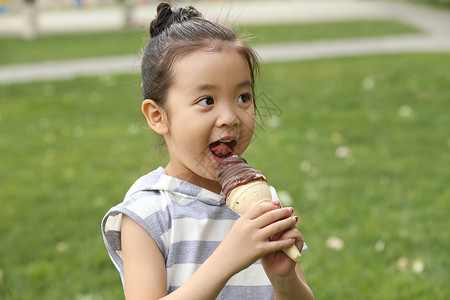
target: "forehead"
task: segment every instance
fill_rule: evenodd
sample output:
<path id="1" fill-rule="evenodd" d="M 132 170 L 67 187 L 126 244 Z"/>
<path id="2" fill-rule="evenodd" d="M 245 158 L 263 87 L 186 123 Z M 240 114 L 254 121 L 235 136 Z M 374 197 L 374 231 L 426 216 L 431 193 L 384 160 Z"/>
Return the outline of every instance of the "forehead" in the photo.
<path id="1" fill-rule="evenodd" d="M 251 76 L 249 64 L 242 54 L 232 49 L 222 49 L 219 51 L 197 50 L 190 53 L 177 60 L 172 66 L 174 81 L 175 84 L 186 83 L 196 84 L 215 83 L 231 84 L 234 82 L 241 82 L 245 80 L 251 81 Z"/>

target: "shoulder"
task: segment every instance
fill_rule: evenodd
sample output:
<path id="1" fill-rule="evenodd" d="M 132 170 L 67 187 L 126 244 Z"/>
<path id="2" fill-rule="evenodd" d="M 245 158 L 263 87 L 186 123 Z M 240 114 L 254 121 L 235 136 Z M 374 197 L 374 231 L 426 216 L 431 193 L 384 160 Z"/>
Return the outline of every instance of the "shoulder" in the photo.
<path id="1" fill-rule="evenodd" d="M 131 187 L 127 193 L 123 202 L 111 208 L 103 218 L 101 226 L 104 239 L 109 252 L 118 254 L 117 258 L 122 257 L 120 253 L 121 249 L 120 241 L 122 221 L 123 215 L 126 215 L 149 233 L 159 246 L 163 252 L 166 247 L 165 243 L 161 236 L 170 229 L 171 217 L 170 208 L 171 202 L 164 193 L 157 189 L 158 182 L 161 180 L 161 173 L 158 169 L 150 173 L 139 178 Z"/>
<path id="2" fill-rule="evenodd" d="M 103 219 L 104 230 L 111 230 L 120 231 L 122 215 L 128 216 L 152 235 L 156 233 L 161 235 L 161 231 L 165 231 L 169 228 L 161 228 L 170 221 L 171 217 L 170 211 L 171 201 L 164 192 L 157 188 L 164 176 L 159 169 L 149 173 L 139 178 L 129 189 L 123 201 L 109 210 Z"/>
<path id="3" fill-rule="evenodd" d="M 161 191 L 162 182 L 168 179 L 165 175 L 164 171 L 161 167 L 141 177 L 135 181 L 127 192 L 123 201 L 123 202 L 112 208 L 112 210 L 118 210 L 123 213 L 129 212 L 138 216 L 144 219 L 154 212 L 167 210 L 166 209 L 170 202 Z"/>

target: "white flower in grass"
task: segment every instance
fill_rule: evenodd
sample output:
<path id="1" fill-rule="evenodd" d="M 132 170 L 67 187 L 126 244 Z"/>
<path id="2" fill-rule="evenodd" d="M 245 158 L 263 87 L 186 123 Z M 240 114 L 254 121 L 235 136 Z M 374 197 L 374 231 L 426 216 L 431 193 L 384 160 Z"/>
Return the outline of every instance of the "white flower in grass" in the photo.
<path id="1" fill-rule="evenodd" d="M 112 75 L 108 74 L 101 74 L 99 78 L 101 83 L 105 85 L 106 86 L 115 86 L 117 81 L 116 77 Z"/>
<path id="2" fill-rule="evenodd" d="M 271 116 L 269 119 L 268 123 L 269 127 L 273 128 L 274 129 L 278 128 L 279 127 L 281 123 L 281 119 L 277 116 Z"/>
<path id="3" fill-rule="evenodd" d="M 378 252 L 382 252 L 385 248 L 385 242 L 381 240 L 378 240 L 375 245 L 375 250 Z"/>
<path id="4" fill-rule="evenodd" d="M 311 163 L 307 160 L 303 160 L 300 164 L 299 166 L 300 170 L 309 175 L 313 177 L 319 175 L 319 170 L 311 165 Z"/>
<path id="5" fill-rule="evenodd" d="M 83 136 L 85 132 L 84 128 L 81 126 L 77 126 L 73 128 L 73 133 L 74 137 L 79 138 Z"/>
<path id="6" fill-rule="evenodd" d="M 131 135 L 135 135 L 139 133 L 140 129 L 140 127 L 136 124 L 135 123 L 131 123 L 130 125 L 129 123 L 128 129 L 128 133 Z"/>
<path id="7" fill-rule="evenodd" d="M 58 252 L 65 252 L 68 248 L 68 244 L 65 242 L 58 242 L 55 247 Z"/>
<path id="8" fill-rule="evenodd" d="M 375 80 L 372 77 L 368 76 L 369 77 L 365 77 L 362 81 L 362 87 L 366 90 L 368 90 L 374 88 L 375 84 Z"/>
<path id="9" fill-rule="evenodd" d="M 421 259 L 415 259 L 412 263 L 412 269 L 414 273 L 419 274 L 423 273 L 424 269 L 425 269 L 425 265 L 423 260 Z"/>
<path id="10" fill-rule="evenodd" d="M 351 150 L 347 147 L 343 146 L 339 146 L 335 151 L 335 155 L 339 158 L 346 158 L 351 157 Z"/>
<path id="11" fill-rule="evenodd" d="M 341 239 L 335 236 L 331 236 L 327 239 L 326 244 L 326 246 L 331 249 L 334 250 L 339 251 L 343 249 L 344 245 L 344 241 Z"/>
<path id="12" fill-rule="evenodd" d="M 405 118 L 410 117 L 412 113 L 412 109 L 411 107 L 407 105 L 404 105 L 400 107 L 398 111 L 398 115 L 401 117 Z"/>
<path id="13" fill-rule="evenodd" d="M 309 161 L 305 160 L 303 160 L 300 164 L 300 170 L 302 170 L 304 172 L 308 172 L 311 168 L 311 163 Z"/>
<path id="14" fill-rule="evenodd" d="M 90 294 L 79 294 L 76 296 L 76 300 L 91 300 L 95 298 L 94 295 Z"/>
<path id="15" fill-rule="evenodd" d="M 292 206 L 293 202 L 292 198 L 288 192 L 281 190 L 283 191 L 278 191 L 278 196 L 280 201 L 283 206 Z"/>
<path id="16" fill-rule="evenodd" d="M 397 262 L 396 265 L 397 269 L 401 271 L 403 271 L 407 268 L 408 264 L 409 261 L 407 257 L 400 257 Z"/>

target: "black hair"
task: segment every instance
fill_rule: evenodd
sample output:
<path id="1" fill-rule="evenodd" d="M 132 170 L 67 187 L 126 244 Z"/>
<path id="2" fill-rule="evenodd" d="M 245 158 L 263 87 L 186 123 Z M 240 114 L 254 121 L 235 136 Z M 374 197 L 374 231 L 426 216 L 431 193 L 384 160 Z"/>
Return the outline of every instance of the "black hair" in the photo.
<path id="1" fill-rule="evenodd" d="M 238 37 L 236 33 L 231 29 L 223 25 L 208 20 L 202 17 L 201 13 L 191 6 L 183 7 L 173 7 L 166 3 L 160 3 L 157 8 L 157 15 L 150 25 L 149 31 L 151 37 L 144 49 L 141 67 L 142 79 L 141 92 L 143 99 L 152 99 L 160 106 L 164 108 L 168 89 L 171 85 L 173 81 L 172 65 L 177 60 L 188 54 L 198 50 L 213 51 L 219 51 L 225 48 L 233 49 L 243 56 L 248 64 L 250 70 L 252 90 L 254 95 L 254 79 L 258 69 L 258 58 L 256 53 Z"/>

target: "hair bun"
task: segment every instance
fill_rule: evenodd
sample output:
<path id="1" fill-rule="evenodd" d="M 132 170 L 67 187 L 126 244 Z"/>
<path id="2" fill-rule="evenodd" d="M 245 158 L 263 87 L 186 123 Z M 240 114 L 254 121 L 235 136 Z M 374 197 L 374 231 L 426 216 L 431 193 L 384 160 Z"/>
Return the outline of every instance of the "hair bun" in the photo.
<path id="1" fill-rule="evenodd" d="M 181 23 L 195 17 L 202 17 L 201 13 L 197 11 L 194 7 L 190 6 L 186 7 L 171 7 L 171 5 L 167 3 L 160 3 L 157 8 L 157 15 L 150 25 L 150 36 L 155 37 L 160 34 L 167 29 L 174 23 Z"/>

